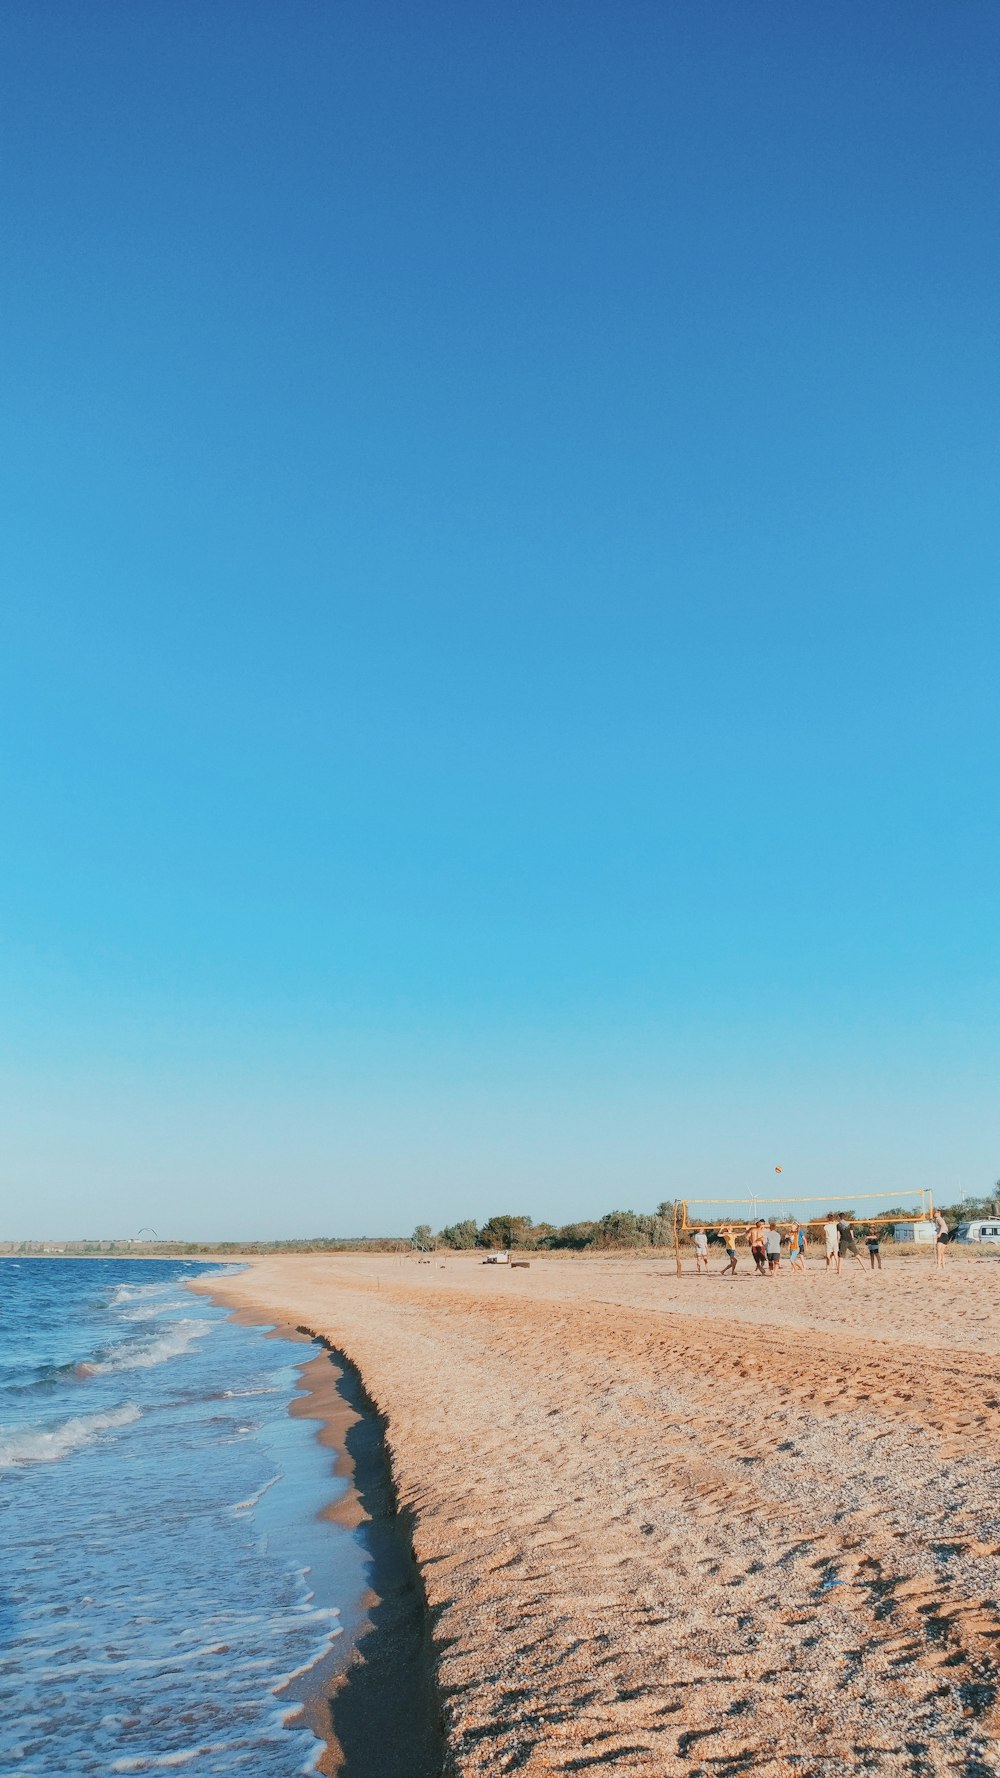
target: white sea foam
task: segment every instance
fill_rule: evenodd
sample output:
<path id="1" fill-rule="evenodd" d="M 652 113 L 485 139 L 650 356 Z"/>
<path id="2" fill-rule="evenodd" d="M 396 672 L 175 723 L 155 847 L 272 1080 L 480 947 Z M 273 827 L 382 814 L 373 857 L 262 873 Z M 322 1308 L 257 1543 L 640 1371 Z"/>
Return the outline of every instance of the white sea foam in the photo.
<path id="1" fill-rule="evenodd" d="M 42 1270 L 6 1273 L 14 1341 L 0 1340 L 0 1505 L 3 1509 L 3 1582 L 11 1613 L 0 1652 L 0 1777 L 46 1778 L 57 1768 L 87 1778 L 298 1778 L 322 1765 L 323 1744 L 303 1722 L 297 1702 L 336 1645 L 342 1627 L 327 1591 L 336 1585 L 328 1564 L 344 1534 L 315 1516 L 329 1494 L 329 1461 L 307 1423 L 287 1414 L 294 1354 L 182 1293 L 174 1266 L 150 1288 L 147 1268 L 109 1278 L 106 1264 L 74 1267 L 56 1293 Z M 23 1386 L 44 1372 L 45 1402 Z"/>
<path id="2" fill-rule="evenodd" d="M 315 1774 L 324 1744 L 307 1729 L 300 1730 L 289 1737 L 287 1724 L 299 1714 L 299 1706 L 295 1707 L 269 1719 L 263 1733 L 251 1741 L 241 1735 L 229 1740 L 206 1742 L 194 1747 L 176 1750 L 166 1754 L 145 1753 L 121 1757 L 111 1762 L 106 1770 L 114 1774 L 137 1773 L 181 1769 L 194 1761 L 223 1756 L 223 1766 L 211 1769 L 242 1770 L 252 1760 L 257 1771 L 256 1761 L 271 1748 L 276 1751 L 287 1746 L 290 1738 L 310 1749 L 308 1759 L 298 1768 L 302 1775 Z"/>
<path id="3" fill-rule="evenodd" d="M 75 1416 L 50 1428 L 28 1427 L 14 1431 L 0 1428 L 0 1470 L 18 1467 L 25 1464 L 56 1462 L 76 1449 L 94 1442 L 103 1432 L 130 1425 L 140 1418 L 140 1408 L 134 1404 L 128 1404 L 119 1409 L 90 1415 Z"/>
<path id="4" fill-rule="evenodd" d="M 284 1689 L 295 1680 L 305 1675 L 328 1656 L 333 1639 L 342 1634 L 342 1626 L 331 1626 L 327 1631 L 323 1641 L 316 1646 L 313 1653 L 301 1664 L 282 1675 L 273 1688 L 276 1693 Z M 328 1616 L 336 1616 L 336 1612 L 330 1612 Z"/>
<path id="5" fill-rule="evenodd" d="M 113 1287 L 108 1300 L 111 1305 L 145 1299 L 152 1299 L 162 1295 L 166 1287 L 161 1280 L 153 1283 L 143 1284 L 118 1284 Z"/>
<path id="6" fill-rule="evenodd" d="M 280 1472 L 266 1482 L 253 1494 L 247 1498 L 235 1504 L 231 1509 L 235 1514 L 252 1510 L 275 1485 L 281 1479 Z"/>
<path id="7" fill-rule="evenodd" d="M 115 1373 L 129 1370 L 150 1368 L 186 1353 L 197 1340 L 206 1336 L 213 1327 L 212 1321 L 186 1319 L 171 1323 L 153 1339 L 143 1343 L 125 1344 L 104 1359 L 95 1362 L 87 1367 L 91 1372 L 100 1374 Z"/>
<path id="8" fill-rule="evenodd" d="M 140 1322 L 147 1321 L 154 1315 L 163 1315 L 190 1307 L 190 1302 L 178 1301 L 154 1302 L 123 1310 L 118 1304 L 114 1305 L 117 1311 L 116 1319 L 125 1322 Z"/>
<path id="9" fill-rule="evenodd" d="M 226 1742 L 214 1742 L 162 1755 L 151 1754 L 119 1758 L 111 1764 L 110 1770 L 115 1773 L 127 1773 L 177 1768 L 187 1764 L 195 1759 L 229 1751 L 231 1744 Z"/>

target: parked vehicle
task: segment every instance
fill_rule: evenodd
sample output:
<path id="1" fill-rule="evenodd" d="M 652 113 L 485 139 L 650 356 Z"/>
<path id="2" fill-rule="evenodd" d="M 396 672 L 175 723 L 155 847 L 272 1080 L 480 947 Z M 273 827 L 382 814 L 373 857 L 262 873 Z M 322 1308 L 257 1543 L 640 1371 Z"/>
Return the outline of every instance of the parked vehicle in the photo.
<path id="1" fill-rule="evenodd" d="M 951 1238 L 956 1242 L 979 1242 L 993 1244 L 1000 1244 L 1000 1218 L 993 1220 L 976 1220 L 960 1224 L 954 1231 Z"/>
<path id="2" fill-rule="evenodd" d="M 927 1220 L 915 1220 L 896 1222 L 893 1229 L 893 1238 L 896 1243 L 933 1246 L 935 1241 L 935 1229 L 933 1223 Z"/>

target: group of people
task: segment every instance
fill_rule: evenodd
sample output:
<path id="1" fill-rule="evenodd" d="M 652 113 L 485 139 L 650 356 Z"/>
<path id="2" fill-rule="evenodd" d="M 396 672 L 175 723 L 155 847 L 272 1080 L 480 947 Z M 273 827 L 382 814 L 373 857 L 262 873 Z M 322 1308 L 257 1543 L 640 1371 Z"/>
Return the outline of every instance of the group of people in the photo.
<path id="1" fill-rule="evenodd" d="M 781 1269 L 782 1259 L 787 1254 L 790 1271 L 804 1271 L 808 1245 L 806 1227 L 794 1221 L 786 1228 L 779 1228 L 776 1221 L 760 1218 L 738 1231 L 732 1224 L 722 1224 L 715 1233 L 725 1247 L 727 1262 L 721 1275 L 735 1276 L 738 1262 L 737 1241 L 745 1238 L 758 1276 L 773 1275 Z M 839 1275 L 844 1259 L 854 1259 L 865 1270 L 857 1232 L 849 1219 L 830 1212 L 823 1223 L 826 1269 L 834 1268 Z M 881 1239 L 878 1227 L 869 1225 L 868 1233 L 862 1237 L 869 1257 L 869 1271 L 882 1270 Z M 949 1230 L 945 1217 L 938 1210 L 933 1216 L 937 1267 L 942 1269 Z M 707 1229 L 699 1228 L 694 1235 L 696 1272 L 709 1270 L 709 1238 Z"/>

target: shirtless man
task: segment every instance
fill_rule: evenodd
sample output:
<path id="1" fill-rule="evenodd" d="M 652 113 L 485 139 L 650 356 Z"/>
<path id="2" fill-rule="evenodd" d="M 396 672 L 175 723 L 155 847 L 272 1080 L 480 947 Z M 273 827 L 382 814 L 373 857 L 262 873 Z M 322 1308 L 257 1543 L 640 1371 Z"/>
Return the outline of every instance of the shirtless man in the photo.
<path id="1" fill-rule="evenodd" d="M 766 1225 L 763 1219 L 759 1219 L 749 1230 L 747 1236 L 758 1275 L 767 1275 L 766 1258 L 767 1254 L 766 1235 Z"/>

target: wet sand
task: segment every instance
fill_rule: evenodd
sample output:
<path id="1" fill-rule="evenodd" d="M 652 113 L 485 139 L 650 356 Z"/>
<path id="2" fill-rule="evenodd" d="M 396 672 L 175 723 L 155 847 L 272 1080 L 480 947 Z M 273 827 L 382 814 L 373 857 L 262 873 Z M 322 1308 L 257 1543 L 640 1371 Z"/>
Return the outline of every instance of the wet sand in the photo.
<path id="1" fill-rule="evenodd" d="M 319 1516 L 353 1533 L 359 1547 L 356 1580 L 338 1600 L 341 1633 L 327 1656 L 281 1693 L 281 1703 L 299 1706 L 304 1721 L 327 1746 L 314 1769 L 325 1778 L 440 1778 L 446 1759 L 426 1598 L 413 1553 L 410 1516 L 398 1503 L 380 1415 L 352 1364 L 329 1350 L 301 1363 L 299 1391 L 289 1406 L 292 1416 L 317 1422 L 317 1440 L 333 1453 L 332 1471 L 345 1485 Z M 250 1325 L 268 1324 L 271 1337 L 315 1348 L 311 1331 L 274 1317 L 253 1304 L 234 1308 L 234 1318 Z M 214 1280 L 189 1280 L 197 1288 L 210 1289 Z"/>
<path id="2" fill-rule="evenodd" d="M 241 1277 L 210 1280 L 213 1297 L 319 1333 L 349 1359 L 382 1418 L 399 1515 L 423 1576 L 451 1765 L 459 1775 L 608 1771 L 650 1778 L 861 1774 L 1000 1774 L 1000 1494 L 996 1480 L 1000 1259 L 952 1254 L 942 1275 L 924 1255 L 888 1260 L 881 1275 L 846 1267 L 839 1279 L 814 1260 L 806 1275 L 756 1279 L 742 1259 L 738 1278 L 675 1276 L 671 1258 L 533 1258 L 529 1271 L 481 1266 L 477 1255 L 435 1260 L 310 1256 L 256 1259 Z M 391 1625 L 376 1643 L 390 1664 Z M 386 1730 L 406 1738 L 405 1714 Z"/>

